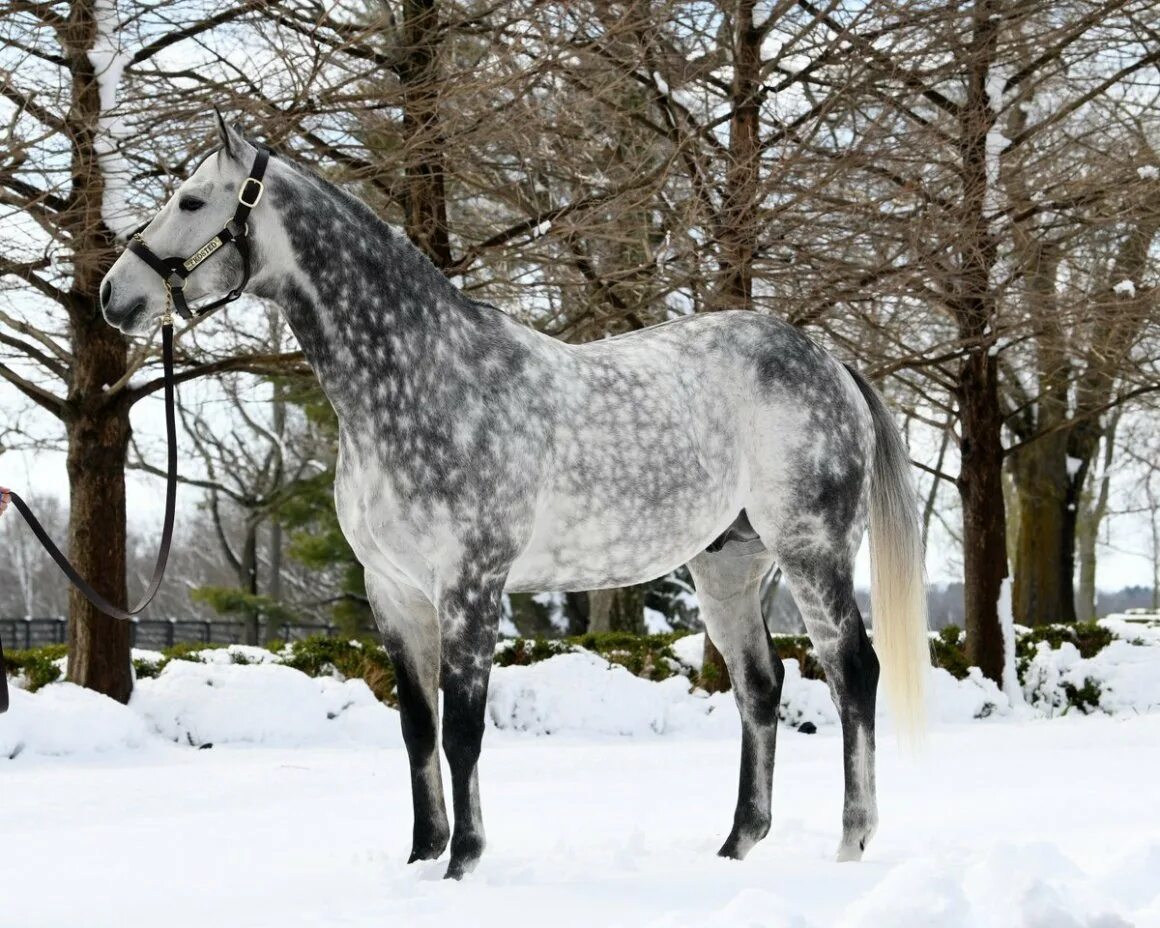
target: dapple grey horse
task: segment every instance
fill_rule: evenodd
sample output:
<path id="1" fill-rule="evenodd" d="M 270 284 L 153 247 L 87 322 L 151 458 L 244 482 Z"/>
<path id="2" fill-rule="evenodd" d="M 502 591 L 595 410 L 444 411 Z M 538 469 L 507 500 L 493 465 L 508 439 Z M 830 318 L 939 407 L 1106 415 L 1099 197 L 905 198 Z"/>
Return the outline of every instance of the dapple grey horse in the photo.
<path id="1" fill-rule="evenodd" d="M 839 859 L 859 859 L 877 824 L 874 771 L 875 698 L 881 660 L 888 694 L 904 728 L 920 724 L 927 650 L 923 555 L 906 450 L 885 406 L 870 385 L 793 327 L 755 312 L 720 312 L 677 319 L 639 332 L 577 346 L 554 340 L 463 294 L 407 240 L 353 196 L 282 157 L 273 157 L 249 220 L 250 292 L 279 304 L 338 416 L 340 431 L 335 495 L 341 527 L 365 570 L 369 600 L 397 674 L 402 729 L 409 756 L 414 805 L 413 860 L 438 858 L 451 840 L 449 877 L 459 878 L 476 864 L 485 846 L 477 771 L 485 722 L 486 695 L 504 592 L 610 588 L 647 581 L 688 563 L 697 588 L 702 618 L 728 667 L 743 728 L 739 792 L 733 825 L 720 854 L 741 859 L 769 830 L 772 774 L 783 669 L 760 613 L 759 585 L 773 564 L 779 564 L 797 601 L 839 712 L 843 731 L 845 795 Z M 222 141 L 144 229 L 143 239 L 157 256 L 189 254 L 229 220 L 255 157 L 256 147 L 218 117 Z M 167 309 L 160 278 L 137 256 L 126 251 L 102 281 L 104 318 L 127 333 L 145 333 Z M 184 291 L 191 300 L 222 294 L 244 279 L 235 248 L 204 249 Z M 870 645 L 854 595 L 852 565 L 869 516 L 875 646 Z M 449 827 L 438 755 L 438 689 L 443 688 L 442 744 L 450 765 L 454 832 Z"/>

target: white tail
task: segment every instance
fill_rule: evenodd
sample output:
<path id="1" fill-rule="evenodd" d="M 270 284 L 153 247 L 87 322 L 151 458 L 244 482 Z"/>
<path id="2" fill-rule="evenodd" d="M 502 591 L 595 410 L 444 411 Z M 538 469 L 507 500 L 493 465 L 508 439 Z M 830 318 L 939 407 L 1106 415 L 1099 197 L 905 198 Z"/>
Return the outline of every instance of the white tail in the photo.
<path id="1" fill-rule="evenodd" d="M 874 647 L 881 664 L 888 701 L 901 733 L 915 742 L 925 725 L 925 678 L 930 662 L 923 547 L 916 495 L 911 481 L 909 456 L 900 434 L 880 396 L 860 375 L 851 370 L 872 414 L 876 438 L 870 502 L 871 608 Z"/>

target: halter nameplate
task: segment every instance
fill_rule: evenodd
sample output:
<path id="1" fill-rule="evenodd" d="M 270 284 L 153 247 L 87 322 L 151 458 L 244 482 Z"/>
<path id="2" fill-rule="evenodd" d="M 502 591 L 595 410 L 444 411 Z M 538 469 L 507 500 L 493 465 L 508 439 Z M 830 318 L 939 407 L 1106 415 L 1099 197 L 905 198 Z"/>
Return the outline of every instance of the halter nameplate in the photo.
<path id="1" fill-rule="evenodd" d="M 223 243 L 220 236 L 215 236 L 189 258 L 183 262 L 183 266 L 187 272 L 193 270 L 199 264 L 215 252 Z"/>

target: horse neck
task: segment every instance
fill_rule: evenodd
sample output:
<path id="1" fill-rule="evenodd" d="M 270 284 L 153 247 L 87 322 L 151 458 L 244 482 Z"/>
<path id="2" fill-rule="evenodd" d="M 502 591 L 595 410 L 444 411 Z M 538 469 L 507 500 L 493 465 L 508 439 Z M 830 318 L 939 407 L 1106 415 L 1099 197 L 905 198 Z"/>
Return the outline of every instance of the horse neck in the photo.
<path id="1" fill-rule="evenodd" d="M 282 223 L 275 241 L 270 242 L 271 273 L 262 274 L 254 291 L 280 304 L 308 360 L 345 427 L 355 429 L 370 416 L 380 429 L 416 401 L 415 382 L 430 374 L 426 369 L 462 313 L 471 311 L 464 296 L 404 237 L 379 220 L 367 206 L 318 179 L 303 175 L 283 164 L 267 183 Z"/>

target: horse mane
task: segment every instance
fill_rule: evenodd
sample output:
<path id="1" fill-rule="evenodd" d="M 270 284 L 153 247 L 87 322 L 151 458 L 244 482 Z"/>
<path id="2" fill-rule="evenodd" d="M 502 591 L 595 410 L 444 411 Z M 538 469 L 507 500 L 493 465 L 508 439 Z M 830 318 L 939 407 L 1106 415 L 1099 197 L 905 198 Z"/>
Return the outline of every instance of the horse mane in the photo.
<path id="1" fill-rule="evenodd" d="M 391 225 L 358 196 L 284 152 L 247 137 L 246 141 L 253 146 L 265 148 L 280 163 L 289 168 L 291 172 L 312 185 L 324 195 L 336 200 L 349 210 L 371 231 L 377 233 L 383 244 L 395 252 L 395 258 L 406 262 L 410 271 L 418 276 L 423 283 L 432 288 L 443 297 L 474 304 L 480 302 L 470 298 L 451 282 L 447 277 L 431 260 L 402 230 Z"/>

